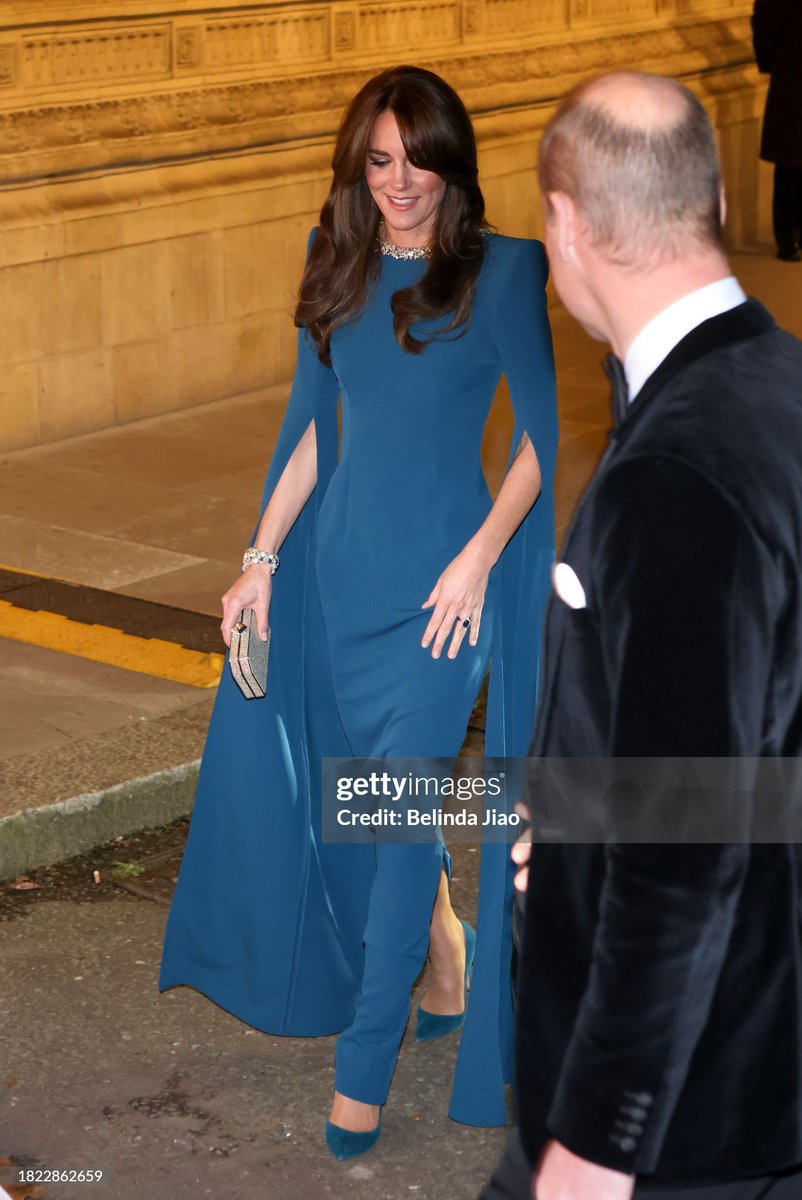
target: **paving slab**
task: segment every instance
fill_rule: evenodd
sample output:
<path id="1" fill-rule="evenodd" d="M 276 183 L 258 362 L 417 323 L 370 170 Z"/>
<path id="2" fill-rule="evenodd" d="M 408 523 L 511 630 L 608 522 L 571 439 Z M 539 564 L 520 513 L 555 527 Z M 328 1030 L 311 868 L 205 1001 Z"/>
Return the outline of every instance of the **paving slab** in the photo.
<path id="1" fill-rule="evenodd" d="M 115 588 L 127 583 L 193 565 L 203 561 L 199 556 L 165 550 L 149 544 L 86 532 L 58 523 L 65 518 L 54 503 L 50 522 L 32 520 L 26 517 L 6 515 L 0 521 L 0 566 L 27 571 L 102 588 Z"/>
<path id="2" fill-rule="evenodd" d="M 12 878 L 32 867 L 59 861 L 120 833 L 158 825 L 191 811 L 199 761 L 213 704 L 207 692 L 87 663 L 108 680 L 111 673 L 128 678 L 128 697 L 112 688 L 113 703 L 99 701 L 96 676 L 89 690 L 81 692 L 81 680 L 60 706 L 50 695 L 29 707 L 28 720 L 38 720 L 39 743 L 31 750 L 32 739 L 17 725 L 10 728 L 27 752 L 9 755 L 0 764 L 0 880 Z M 51 652 L 25 647 L 40 659 Z M 58 655 L 74 664 L 80 660 Z"/>

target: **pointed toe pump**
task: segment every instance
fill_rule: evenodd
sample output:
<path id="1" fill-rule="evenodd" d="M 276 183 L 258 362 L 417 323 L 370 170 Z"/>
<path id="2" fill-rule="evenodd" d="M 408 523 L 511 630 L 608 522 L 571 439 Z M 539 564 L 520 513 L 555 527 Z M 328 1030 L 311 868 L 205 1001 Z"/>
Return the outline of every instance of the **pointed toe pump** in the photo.
<path id="1" fill-rule="evenodd" d="M 341 1161 L 346 1161 L 365 1153 L 377 1142 L 381 1131 L 382 1118 L 380 1112 L 379 1121 L 373 1130 L 362 1132 L 350 1131 L 334 1124 L 329 1120 L 326 1124 L 326 1143 L 332 1155 Z"/>
<path id="2" fill-rule="evenodd" d="M 445 1015 L 430 1013 L 418 1006 L 416 1024 L 416 1042 L 421 1043 L 431 1041 L 456 1031 L 463 1026 L 475 954 L 476 938 L 475 930 L 467 923 L 460 921 L 464 931 L 466 960 L 464 983 L 464 1004 L 462 1013 L 454 1015 Z"/>

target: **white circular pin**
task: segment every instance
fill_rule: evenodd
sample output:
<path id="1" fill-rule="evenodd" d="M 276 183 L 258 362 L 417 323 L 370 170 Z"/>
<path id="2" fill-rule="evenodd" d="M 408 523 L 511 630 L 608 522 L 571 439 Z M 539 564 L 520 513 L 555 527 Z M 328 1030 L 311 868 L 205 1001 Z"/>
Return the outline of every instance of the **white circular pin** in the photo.
<path id="1" fill-rule="evenodd" d="M 567 562 L 557 562 L 552 565 L 552 585 L 557 596 L 569 607 L 576 610 L 585 608 L 587 604 L 585 591 L 578 577 L 572 567 Z"/>

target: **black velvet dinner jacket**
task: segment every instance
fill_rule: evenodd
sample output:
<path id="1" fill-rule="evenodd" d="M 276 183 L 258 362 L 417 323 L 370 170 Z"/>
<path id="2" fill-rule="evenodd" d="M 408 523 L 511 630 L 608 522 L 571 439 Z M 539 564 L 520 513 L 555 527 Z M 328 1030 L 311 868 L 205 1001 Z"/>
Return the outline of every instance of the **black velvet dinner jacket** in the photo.
<path id="1" fill-rule="evenodd" d="M 699 326 L 676 347 L 645 385 L 611 438 L 610 447 L 578 507 L 563 555 L 584 587 L 588 607 L 574 610 L 553 594 L 546 619 L 543 679 L 532 756 L 798 756 L 802 748 L 802 343 L 780 330 L 759 303 L 750 301 Z M 794 844 L 750 844 L 533 845 L 518 977 L 517 1083 L 521 1135 L 532 1163 L 550 1136 L 588 1160 L 661 1182 L 709 1183 L 768 1173 L 802 1162 L 802 855 Z"/>

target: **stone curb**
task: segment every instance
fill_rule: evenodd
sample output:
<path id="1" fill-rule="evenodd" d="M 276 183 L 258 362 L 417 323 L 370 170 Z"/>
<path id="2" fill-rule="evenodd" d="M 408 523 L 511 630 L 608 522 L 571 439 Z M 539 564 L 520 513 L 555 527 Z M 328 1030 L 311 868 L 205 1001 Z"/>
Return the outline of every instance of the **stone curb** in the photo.
<path id="1" fill-rule="evenodd" d="M 80 795 L 39 808 L 25 810 L 0 819 L 0 881 L 10 879 L 35 867 L 47 865 L 78 854 L 114 837 L 133 833 L 145 828 L 166 824 L 192 811 L 200 761 L 197 759 L 97 791 Z"/>

